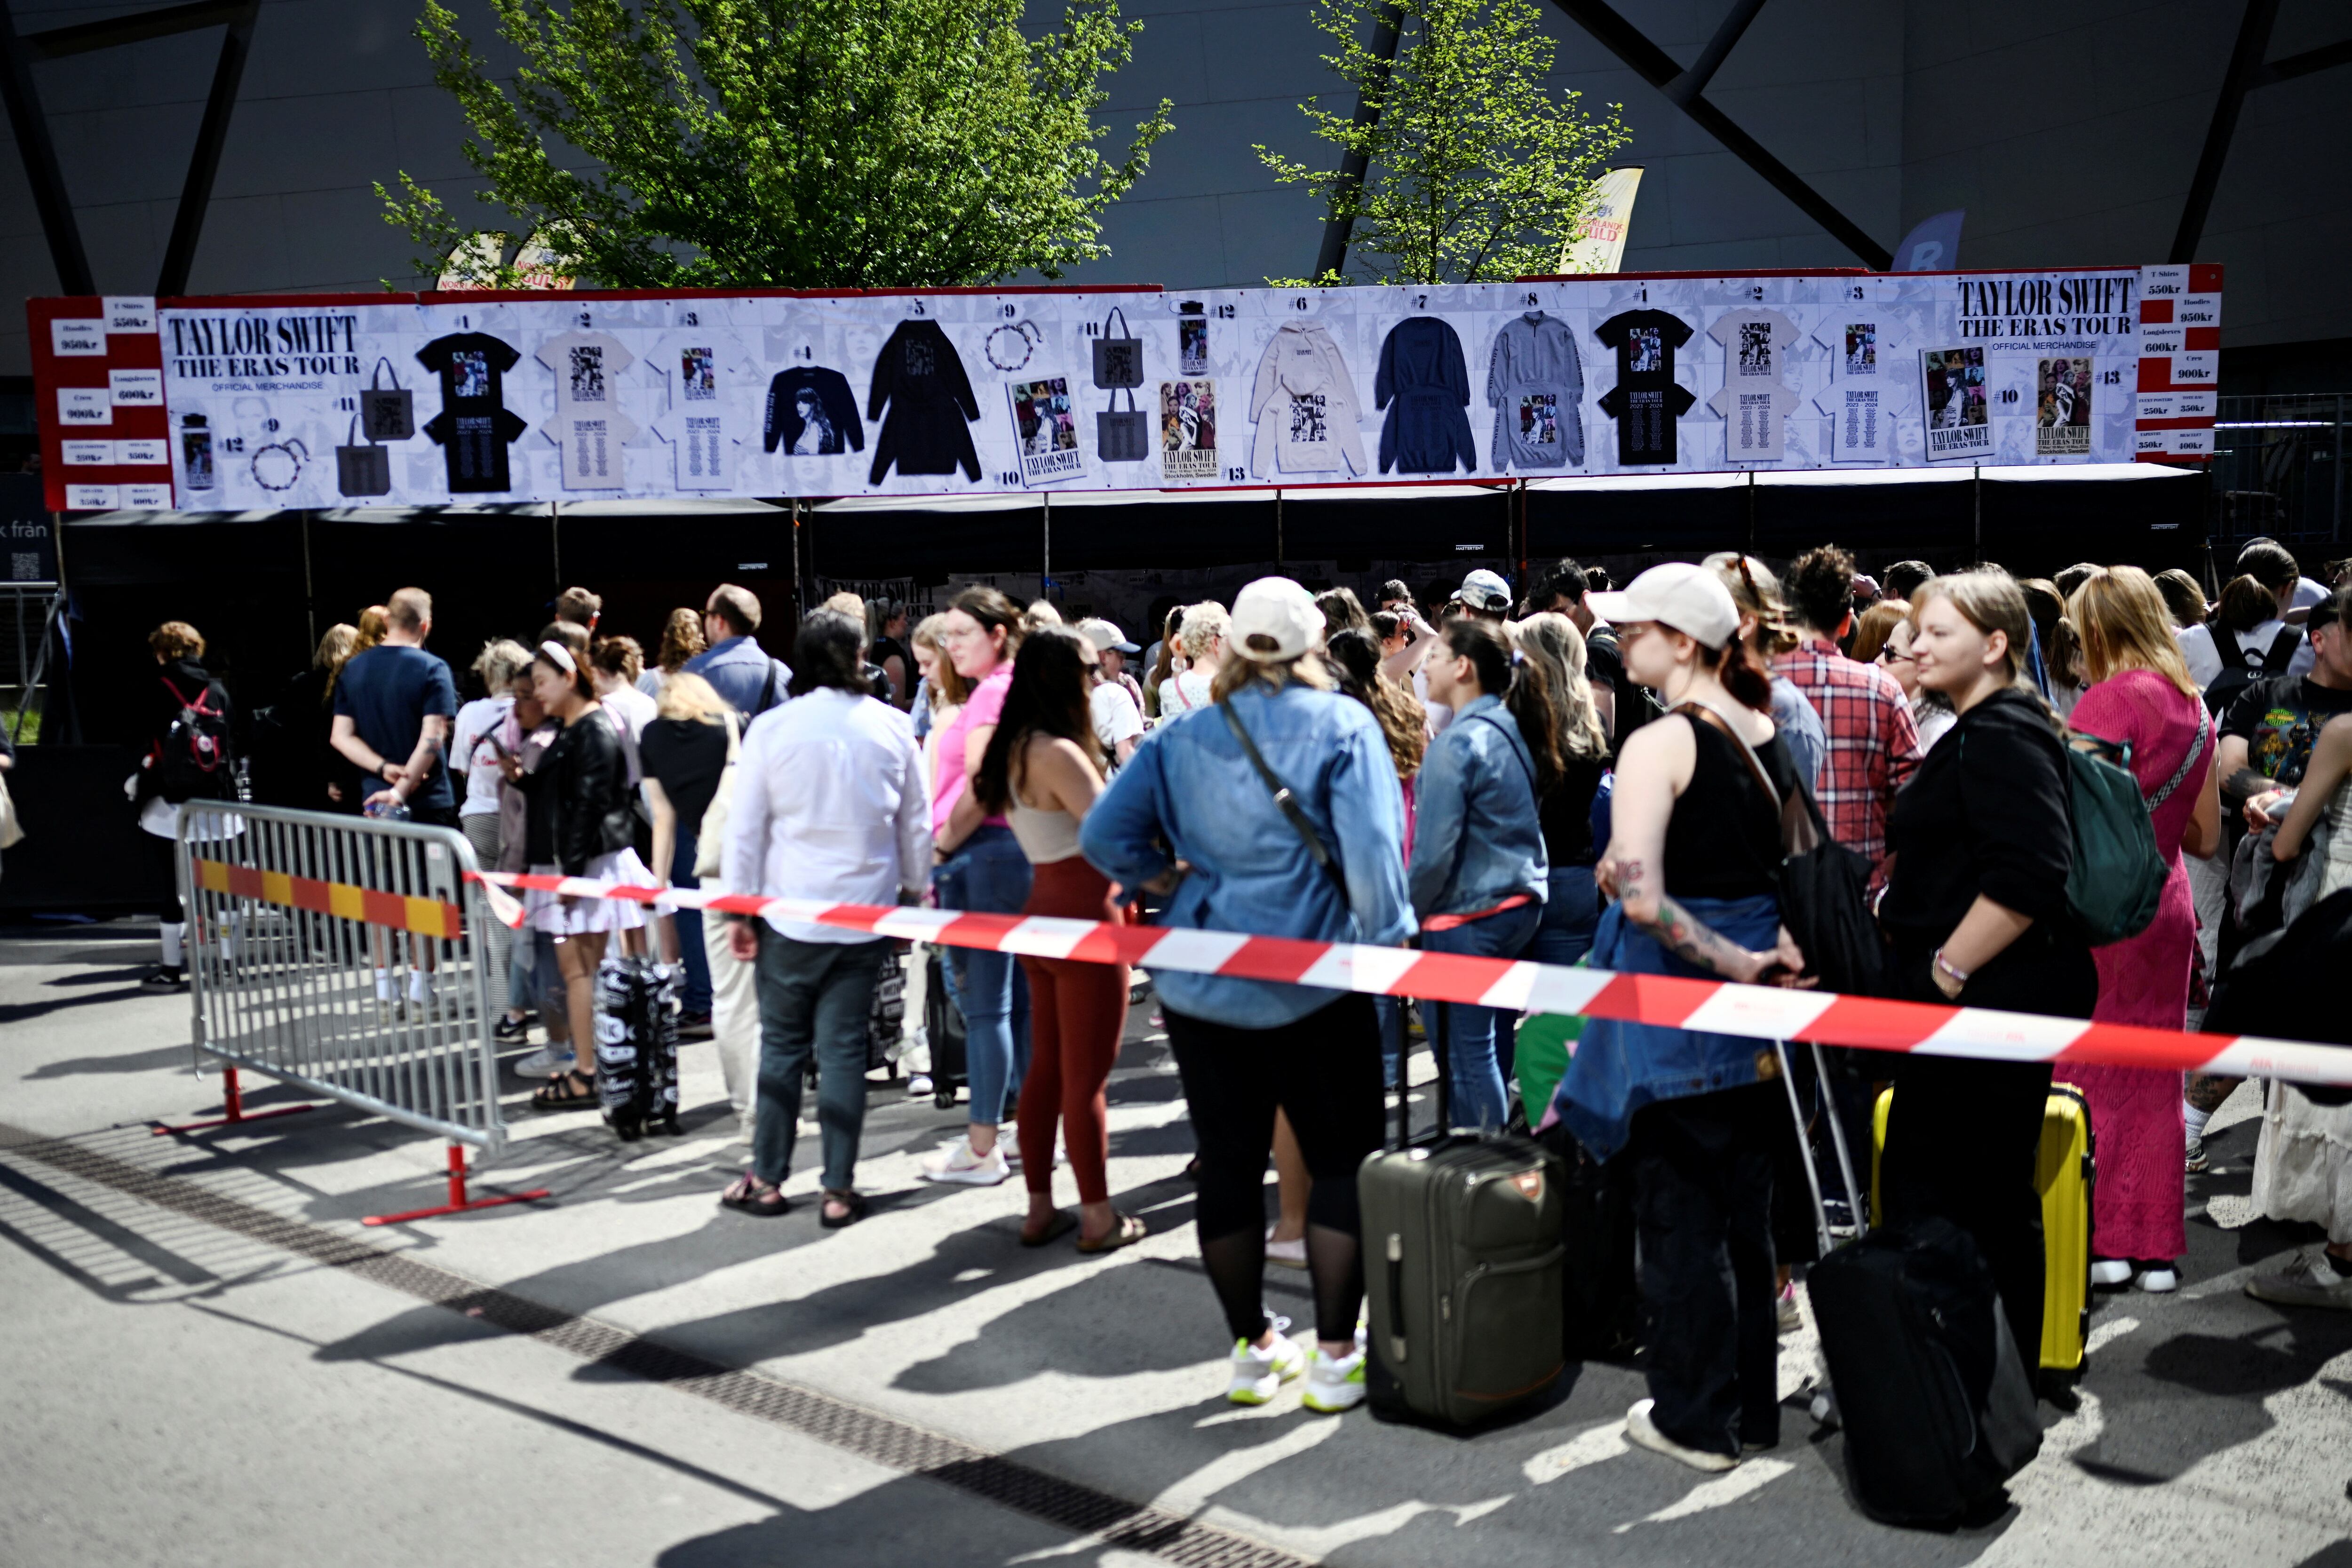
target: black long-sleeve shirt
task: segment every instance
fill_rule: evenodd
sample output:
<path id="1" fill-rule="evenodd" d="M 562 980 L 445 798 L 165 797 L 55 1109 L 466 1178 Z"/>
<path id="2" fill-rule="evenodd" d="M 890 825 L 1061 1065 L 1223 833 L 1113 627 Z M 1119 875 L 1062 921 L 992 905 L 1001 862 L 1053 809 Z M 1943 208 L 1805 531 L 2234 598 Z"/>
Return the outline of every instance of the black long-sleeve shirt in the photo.
<path id="1" fill-rule="evenodd" d="M 923 319 L 902 321 L 883 345 L 875 366 L 866 411 L 867 421 L 882 420 L 870 470 L 870 482 L 878 486 L 894 463 L 902 475 L 944 475 L 961 466 L 969 479 L 977 481 L 981 469 L 969 426 L 981 416 L 969 378 L 953 344 L 936 321 Z"/>
<path id="2" fill-rule="evenodd" d="M 2097 977 L 2087 944 L 2074 924 L 2065 889 L 2072 865 L 2070 796 L 2063 744 L 2032 695 L 2013 689 L 1996 692 L 1962 715 L 1896 797 L 1888 832 L 1895 864 L 1879 917 L 1899 953 L 1906 994 L 1917 994 L 1927 983 L 1926 964 L 1981 894 L 2035 921 L 2024 936 L 1975 971 L 1960 999 L 1969 1005 L 2085 1017 L 2097 999 Z"/>
<path id="3" fill-rule="evenodd" d="M 781 445 L 788 456 L 800 452 L 813 424 L 816 427 L 814 440 L 806 443 L 819 456 L 837 455 L 848 450 L 864 451 L 865 437 L 854 395 L 842 373 L 826 367 L 804 365 L 790 367 L 772 377 L 767 395 L 764 423 L 764 450 L 774 453 Z"/>

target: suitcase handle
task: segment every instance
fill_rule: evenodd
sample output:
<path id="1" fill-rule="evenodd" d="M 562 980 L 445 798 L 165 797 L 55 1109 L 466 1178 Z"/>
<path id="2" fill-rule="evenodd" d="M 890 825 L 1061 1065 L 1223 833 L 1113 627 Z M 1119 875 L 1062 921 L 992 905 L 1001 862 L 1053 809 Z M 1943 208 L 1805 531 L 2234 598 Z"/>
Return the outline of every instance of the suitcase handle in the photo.
<path id="1" fill-rule="evenodd" d="M 1390 1347 L 1391 1360 L 1402 1364 L 1408 1358 L 1408 1342 L 1402 1331 L 1406 1321 L 1403 1282 L 1403 1247 L 1401 1234 L 1391 1232 L 1387 1236 L 1385 1245 L 1386 1273 L 1389 1297 Z"/>
<path id="2" fill-rule="evenodd" d="M 1835 1247 L 1818 1176 L 1808 1147 L 1804 1115 L 1798 1096 L 1786 1041 L 1774 1041 L 1774 1048 L 1786 1096 L 1791 1111 L 1806 1182 L 1811 1196 L 1821 1255 L 1826 1258 Z M 1861 1214 L 1859 1194 L 1842 1121 L 1832 1093 L 1827 1113 L 1839 1168 L 1858 1226 Z M 1810 1042 L 1819 1086 L 1826 1092 L 1829 1077 L 1826 1060 L 1819 1042 Z"/>
<path id="3" fill-rule="evenodd" d="M 1425 1004 L 1433 1010 L 1429 1035 L 1435 1069 L 1433 1100 L 1435 1106 L 1434 1134 L 1441 1138 L 1451 1132 L 1450 1035 L 1450 1005 L 1441 1000 Z M 1405 1036 L 1400 1013 L 1400 1045 L 1395 1121 L 1396 1147 L 1399 1152 L 1412 1145 L 1409 1101 L 1409 1039 Z M 1402 1010 L 1405 998 L 1398 998 L 1398 1005 Z"/>

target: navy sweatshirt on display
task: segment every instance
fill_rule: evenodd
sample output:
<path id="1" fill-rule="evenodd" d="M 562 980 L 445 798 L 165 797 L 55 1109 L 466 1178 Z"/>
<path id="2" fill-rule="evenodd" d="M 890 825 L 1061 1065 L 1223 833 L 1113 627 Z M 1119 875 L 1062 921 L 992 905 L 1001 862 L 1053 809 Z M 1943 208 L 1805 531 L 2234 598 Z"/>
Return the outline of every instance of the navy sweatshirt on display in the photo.
<path id="1" fill-rule="evenodd" d="M 1466 416 L 1471 392 L 1461 342 L 1452 325 L 1436 317 L 1412 317 L 1396 325 L 1382 342 L 1375 384 L 1374 406 L 1388 409 L 1379 449 L 1379 470 L 1450 474 L 1457 465 L 1474 472 L 1479 465 Z"/>

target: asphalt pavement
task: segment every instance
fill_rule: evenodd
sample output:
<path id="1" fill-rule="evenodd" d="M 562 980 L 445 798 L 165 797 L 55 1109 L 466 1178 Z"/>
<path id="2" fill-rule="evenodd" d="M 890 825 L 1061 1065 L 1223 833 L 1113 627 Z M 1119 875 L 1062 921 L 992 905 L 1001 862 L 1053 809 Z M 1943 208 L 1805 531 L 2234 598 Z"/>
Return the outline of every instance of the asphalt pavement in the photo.
<path id="1" fill-rule="evenodd" d="M 1949 1534 L 1891 1530 L 1862 1518 L 1841 1485 L 1842 1436 L 1815 1432 L 1798 1398 L 1815 1360 L 1810 1327 L 1783 1340 L 1783 1441 L 1726 1476 L 1704 1477 L 1623 1444 L 1618 1428 L 1642 1382 L 1632 1367 L 1590 1363 L 1518 1418 L 1466 1435 L 1301 1411 L 1293 1393 L 1256 1411 L 1223 1402 L 1223 1332 L 1191 1235 L 1190 1133 L 1166 1044 L 1139 1007 L 1111 1088 L 1113 1194 L 1151 1226 L 1144 1244 L 1102 1259 L 1016 1245 L 1020 1190 L 939 1188 L 916 1181 L 917 1163 L 962 1121 L 877 1081 L 860 1175 L 875 1214 L 838 1233 L 817 1226 L 814 1135 L 796 1152 L 793 1214 L 765 1221 L 719 1210 L 715 1194 L 745 1158 L 708 1046 L 686 1050 L 687 1138 L 624 1146 L 587 1113 L 533 1117 L 509 1076 L 513 1145 L 479 1190 L 552 1189 L 551 1200 L 373 1230 L 360 1216 L 439 1202 L 443 1145 L 406 1129 L 335 1108 L 211 1133 L 155 1137 L 151 1123 L 211 1112 L 219 1080 L 191 1075 L 187 1003 L 136 991 L 151 923 L 0 931 L 0 1563 L 276 1563 L 892 1564 L 1695 1563 L 1779 1565 L 2226 1562 L 2233 1568 L 2352 1568 L 2352 1314 L 2272 1307 L 2242 1290 L 2315 1234 L 2251 1215 L 2254 1099 L 2242 1089 L 2207 1135 L 2216 1168 L 2189 1181 L 2189 1247 L 2176 1295 L 2102 1294 L 2080 1409 L 2050 1409 L 2042 1456 L 2011 1484 L 2012 1508 L 1985 1527 Z M 1268 1303 L 1312 1328 L 1303 1277 L 1273 1271 Z M 257 1108 L 297 1099 L 269 1085 Z"/>

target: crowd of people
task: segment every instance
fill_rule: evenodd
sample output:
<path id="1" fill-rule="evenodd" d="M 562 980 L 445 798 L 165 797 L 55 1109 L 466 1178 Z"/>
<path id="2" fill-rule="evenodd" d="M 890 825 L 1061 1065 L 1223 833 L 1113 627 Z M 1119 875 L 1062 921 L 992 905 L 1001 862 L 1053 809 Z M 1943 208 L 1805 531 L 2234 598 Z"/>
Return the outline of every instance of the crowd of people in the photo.
<path id="1" fill-rule="evenodd" d="M 1114 624 L 970 587 L 932 616 L 839 595 L 801 619 L 786 661 L 761 647 L 758 598 L 731 584 L 667 617 L 652 664 L 631 637 L 600 634 L 597 596 L 569 589 L 535 637 L 485 645 L 469 703 L 429 640 L 431 597 L 407 587 L 328 633 L 255 747 L 256 798 L 461 828 L 481 864 L 625 884 L 1167 925 L 1764 984 L 1812 984 L 1781 900 L 1786 821 L 1808 795 L 1828 836 L 1865 861 L 1892 996 L 2173 1028 L 2195 1026 L 2240 959 L 2352 876 L 2352 586 L 2312 581 L 2282 545 L 2255 541 L 2213 601 L 2188 574 L 2084 563 L 2046 580 L 1902 562 L 1875 582 L 1827 545 L 1776 571 L 1737 552 L 1650 567 L 1625 584 L 1564 560 L 1513 588 L 1489 570 L 1421 596 L 1391 581 L 1370 609 L 1352 592 L 1265 577 L 1223 603 L 1172 605 L 1141 649 Z M 1779 1440 L 1774 1338 L 1794 1313 L 1799 1143 L 1768 1053 L 1748 1037 L 1594 1018 L 1549 1097 L 1523 1092 L 1511 1010 L 1412 1005 L 1306 984 L 1171 971 L 1150 977 L 1196 1134 L 1199 1251 L 1233 1341 L 1230 1396 L 1252 1404 L 1301 1377 L 1310 1409 L 1347 1410 L 1367 1389 L 1357 1168 L 1376 1149 L 1414 1036 L 1437 1035 L 1454 1126 L 1528 1130 L 1622 1171 L 1635 1195 L 1649 1395 L 1627 1415 L 1632 1440 L 1704 1469 Z M 804 1085 L 814 1068 L 824 1226 L 855 1224 L 873 1005 L 890 941 L 778 919 L 649 917 L 633 901 L 532 894 L 524 931 L 490 937 L 503 1042 L 547 1041 L 518 1062 L 551 1113 L 595 1106 L 595 970 L 612 944 L 678 961 L 689 1037 L 714 1038 L 751 1160 L 719 1201 L 748 1215 L 782 1215 Z M 961 1060 L 930 1062 L 908 1024 L 914 1090 L 966 1089 L 965 1123 L 919 1170 L 950 1186 L 1026 1183 L 1021 1244 L 1108 1252 L 1145 1234 L 1108 1189 L 1106 1099 L 1134 980 L 1122 965 L 944 946 L 910 966 L 911 1021 L 938 984 L 961 1020 Z M 2042 1343 L 2043 1250 L 2033 1168 L 2053 1070 L 2047 1064 L 1843 1052 L 1808 1094 L 1866 1148 L 1875 1092 L 1891 1083 L 1880 1211 L 1834 1191 L 1854 1223 L 1947 1218 L 1974 1238 L 2021 1348 Z M 2097 1132 L 2096 1283 L 2160 1292 L 2178 1287 L 2187 1173 L 2201 1168 L 2204 1122 L 2232 1085 L 2153 1068 L 2067 1064 Z M 2269 1085 L 2255 1197 L 2265 1214 L 2326 1225 L 2328 1245 L 2249 1289 L 2291 1305 L 2352 1306 L 2352 1114 Z M 2069 747 L 2114 761 L 2137 780 L 2166 876 L 2159 910 L 2137 934 L 2095 947 L 2073 913 Z M 158 628 L 158 741 L 132 789 L 150 835 L 174 830 L 161 760 L 195 691 L 226 706 L 193 626 Z M 1268 1260 L 1305 1268 L 1316 1305 L 1311 1349 L 1263 1305 Z M 377 968 L 381 1006 L 431 1006 L 434 975 Z M 2232 895 L 2231 858 L 2277 868 L 2270 902 Z M 184 984 L 172 910 L 155 987 Z M 1057 1207 L 1053 1173 L 1066 1162 L 1079 1204 Z"/>

